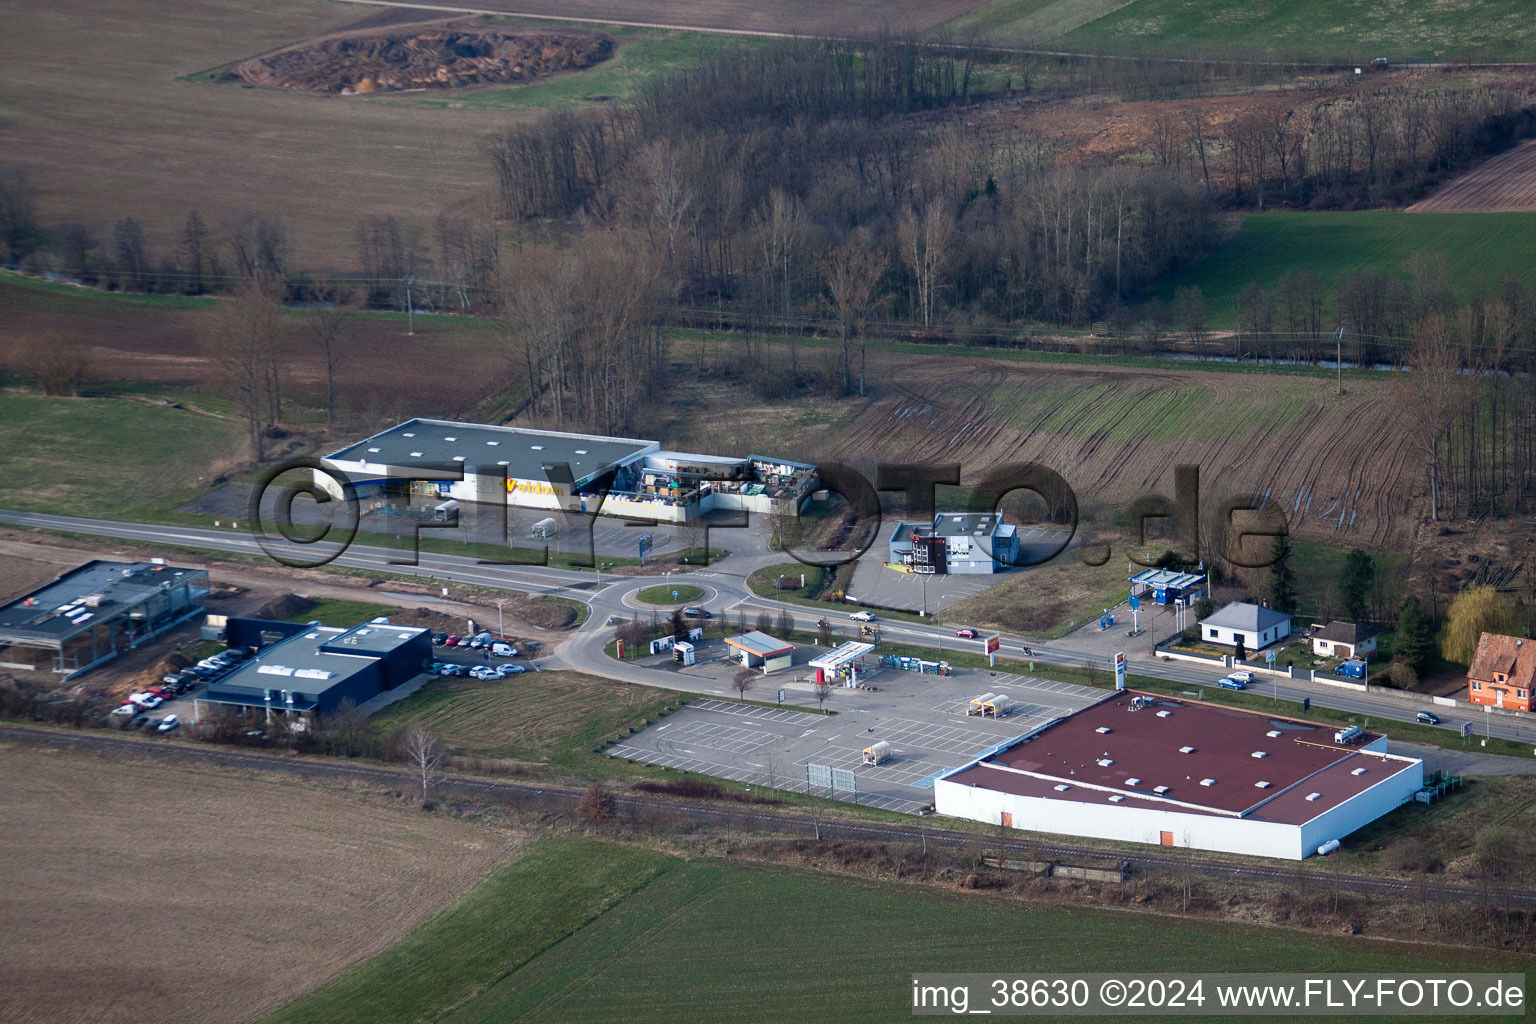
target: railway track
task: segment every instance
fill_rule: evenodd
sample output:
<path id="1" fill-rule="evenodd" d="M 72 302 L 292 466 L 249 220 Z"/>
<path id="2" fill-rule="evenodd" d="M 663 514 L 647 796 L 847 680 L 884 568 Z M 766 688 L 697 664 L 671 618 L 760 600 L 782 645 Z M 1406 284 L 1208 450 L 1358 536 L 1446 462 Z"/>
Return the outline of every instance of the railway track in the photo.
<path id="1" fill-rule="evenodd" d="M 1419 897 L 1527 910 L 1536 909 L 1536 892 L 1478 886 L 1424 883 L 1357 875 L 1319 875 L 1296 866 L 1279 867 L 1148 852 L 1122 855 L 1050 840 L 1005 838 L 994 834 L 813 817 L 808 814 L 668 799 L 659 796 L 615 793 L 616 807 L 629 812 L 671 814 L 679 820 L 754 830 L 788 837 L 965 848 L 980 843 L 989 851 L 1092 863 L 1127 863 L 1132 870 L 1195 871 L 1203 875 L 1240 881 L 1297 886 L 1308 884 L 1381 897 Z M 34 746 L 180 763 L 204 764 L 276 772 L 323 781 L 360 781 L 406 789 L 417 784 L 407 770 L 338 760 L 240 751 L 176 741 L 160 741 L 92 732 L 74 732 L 0 724 L 0 740 Z M 556 807 L 575 808 L 583 793 L 579 788 L 445 774 L 437 784 L 439 792 L 509 802 L 539 800 Z"/>

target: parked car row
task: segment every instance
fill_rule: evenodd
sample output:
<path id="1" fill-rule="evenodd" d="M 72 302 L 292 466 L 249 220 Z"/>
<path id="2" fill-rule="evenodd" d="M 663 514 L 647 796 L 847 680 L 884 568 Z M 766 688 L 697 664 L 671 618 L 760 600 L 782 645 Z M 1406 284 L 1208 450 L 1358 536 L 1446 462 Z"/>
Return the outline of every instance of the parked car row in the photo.
<path id="1" fill-rule="evenodd" d="M 458 663 L 435 661 L 429 667 L 429 671 L 436 675 L 448 677 L 469 677 L 488 681 L 506 678 L 512 675 L 521 674 L 530 670 L 522 664 L 508 663 L 497 665 L 467 665 Z"/>
<path id="2" fill-rule="evenodd" d="M 488 649 L 494 657 L 516 657 L 521 652 L 506 640 L 494 637 L 491 633 L 483 631 L 473 635 L 457 635 L 438 632 L 433 634 L 431 643 L 435 646 L 463 648 L 476 650 Z M 526 646 L 536 647 L 538 643 L 530 642 Z"/>

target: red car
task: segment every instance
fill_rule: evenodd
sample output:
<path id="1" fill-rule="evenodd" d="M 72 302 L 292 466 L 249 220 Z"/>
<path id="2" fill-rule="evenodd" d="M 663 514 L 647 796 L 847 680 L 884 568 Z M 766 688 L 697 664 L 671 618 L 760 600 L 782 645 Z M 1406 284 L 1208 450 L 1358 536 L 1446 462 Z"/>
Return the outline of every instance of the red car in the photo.
<path id="1" fill-rule="evenodd" d="M 448 635 L 445 641 L 445 646 L 452 647 L 458 645 L 459 636 L 457 635 Z"/>
<path id="2" fill-rule="evenodd" d="M 972 628 L 964 628 L 956 631 L 955 636 L 963 638 L 976 638 L 979 636 L 978 631 Z"/>

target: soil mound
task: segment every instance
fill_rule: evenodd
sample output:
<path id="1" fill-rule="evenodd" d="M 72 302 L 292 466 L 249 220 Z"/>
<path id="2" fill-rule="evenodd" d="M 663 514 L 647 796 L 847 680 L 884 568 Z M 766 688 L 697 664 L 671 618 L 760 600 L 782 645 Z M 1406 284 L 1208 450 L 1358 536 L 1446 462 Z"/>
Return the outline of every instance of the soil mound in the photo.
<path id="1" fill-rule="evenodd" d="M 347 95 L 418 89 L 440 89 L 526 82 L 561 72 L 591 67 L 613 56 L 615 40 L 600 34 L 573 32 L 524 34 L 446 29 L 428 32 L 367 34 L 326 39 L 245 61 L 234 69 L 236 76 L 253 85 Z"/>

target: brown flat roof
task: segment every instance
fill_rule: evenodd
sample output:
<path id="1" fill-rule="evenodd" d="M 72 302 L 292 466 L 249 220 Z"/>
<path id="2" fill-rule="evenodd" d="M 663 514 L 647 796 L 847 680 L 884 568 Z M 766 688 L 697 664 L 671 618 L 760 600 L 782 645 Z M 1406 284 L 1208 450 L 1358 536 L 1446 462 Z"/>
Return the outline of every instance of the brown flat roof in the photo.
<path id="1" fill-rule="evenodd" d="M 951 777 L 948 781 L 1049 798 L 1110 804 L 1109 794 L 1143 794 L 1121 805 L 1155 806 L 1172 802 L 1179 810 L 1300 823 L 1411 766 L 1413 762 L 1364 752 L 1359 748 L 1381 737 L 1368 732 L 1351 745 L 1334 742 L 1335 726 L 1129 691 L 1114 695 Z M 1134 710 L 1132 698 L 1138 696 L 1154 701 Z"/>

